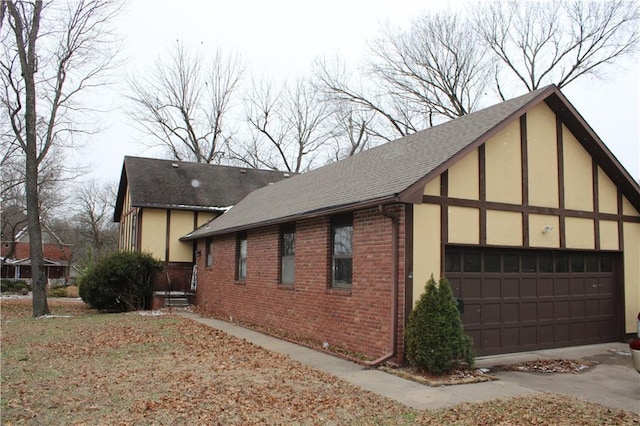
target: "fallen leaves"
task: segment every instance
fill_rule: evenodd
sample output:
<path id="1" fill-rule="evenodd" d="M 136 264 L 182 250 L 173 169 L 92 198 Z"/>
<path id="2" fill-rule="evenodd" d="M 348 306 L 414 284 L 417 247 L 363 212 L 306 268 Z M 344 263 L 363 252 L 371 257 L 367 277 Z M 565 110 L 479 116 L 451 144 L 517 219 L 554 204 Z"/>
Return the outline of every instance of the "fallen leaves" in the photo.
<path id="1" fill-rule="evenodd" d="M 104 424 L 125 425 L 148 424 L 391 424 L 573 424 L 577 418 L 581 424 L 632 424 L 640 422 L 639 416 L 558 395 L 538 395 L 479 404 L 463 404 L 449 409 L 421 413 L 279 355 L 200 324 L 171 315 L 97 314 L 78 302 L 75 306 L 50 303 L 53 313 L 71 318 L 30 319 L 30 301 L 15 302 L 1 299 L 2 317 L 2 424 Z"/>
<path id="2" fill-rule="evenodd" d="M 591 361 L 585 360 L 555 359 L 547 360 L 539 359 L 535 360 L 508 365 L 493 366 L 493 370 L 516 371 L 543 373 L 573 373 L 573 374 L 585 372 L 594 367 L 596 363 Z"/>

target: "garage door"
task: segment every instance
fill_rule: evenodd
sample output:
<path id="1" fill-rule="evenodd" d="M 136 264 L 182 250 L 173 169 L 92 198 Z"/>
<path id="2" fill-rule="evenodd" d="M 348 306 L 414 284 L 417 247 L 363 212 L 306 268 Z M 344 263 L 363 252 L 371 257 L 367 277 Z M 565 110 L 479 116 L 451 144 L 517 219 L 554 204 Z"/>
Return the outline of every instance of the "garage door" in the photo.
<path id="1" fill-rule="evenodd" d="M 486 355 L 617 341 L 619 331 L 616 304 L 615 254 L 609 253 L 499 250 L 447 247 L 445 254 L 445 274 L 451 284 L 455 297 L 459 299 L 465 332 L 472 337 L 477 355 Z"/>

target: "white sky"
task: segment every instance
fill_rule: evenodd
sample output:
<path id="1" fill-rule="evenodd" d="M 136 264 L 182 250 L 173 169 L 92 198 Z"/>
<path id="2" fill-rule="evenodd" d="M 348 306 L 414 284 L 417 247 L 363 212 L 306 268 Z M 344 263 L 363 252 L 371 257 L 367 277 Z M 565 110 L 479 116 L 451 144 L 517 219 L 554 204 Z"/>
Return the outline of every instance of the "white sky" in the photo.
<path id="1" fill-rule="evenodd" d="M 124 38 L 126 64 L 121 68 L 122 76 L 144 72 L 179 39 L 187 46 L 203 44 L 214 49 L 220 45 L 241 54 L 247 62 L 249 74 L 258 77 L 265 74 L 284 79 L 306 74 L 315 56 L 339 54 L 357 64 L 365 50 L 365 41 L 375 36 L 382 23 L 405 25 L 427 7 L 456 7 L 460 5 L 460 1 L 439 1 L 436 6 L 429 0 L 326 0 L 319 2 L 284 0 L 239 0 L 201 1 L 131 0 L 117 27 Z M 640 57 L 627 61 L 622 67 L 609 70 L 604 80 L 584 79 L 565 88 L 563 92 L 633 177 L 640 178 L 639 108 L 640 102 Z M 161 152 L 148 150 L 140 141 L 144 137 L 127 117 L 123 108 L 126 88 L 121 77 L 120 83 L 112 88 L 109 96 L 104 96 L 103 107 L 113 108 L 105 120 L 108 129 L 93 137 L 84 149 L 69 158 L 73 162 L 94 164 L 93 172 L 84 178 L 119 180 L 124 155 L 161 156 Z"/>

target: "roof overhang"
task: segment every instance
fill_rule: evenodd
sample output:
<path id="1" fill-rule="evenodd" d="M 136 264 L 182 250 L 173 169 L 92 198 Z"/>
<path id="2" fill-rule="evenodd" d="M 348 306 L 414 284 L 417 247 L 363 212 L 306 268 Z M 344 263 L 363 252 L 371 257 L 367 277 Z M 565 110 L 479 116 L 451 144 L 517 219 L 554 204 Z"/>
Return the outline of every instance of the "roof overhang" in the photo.
<path id="1" fill-rule="evenodd" d="M 197 232 L 205 229 L 211 223 L 215 222 L 215 219 L 204 225 L 192 232 L 180 238 L 180 241 L 189 241 L 237 232 L 243 231 L 256 228 L 282 224 L 303 219 L 310 219 L 330 215 L 347 212 L 384 205 L 401 202 L 398 194 L 393 194 L 392 196 L 380 198 L 373 200 L 366 200 L 361 202 L 329 207 L 311 211 L 300 214 L 278 218 L 276 219 L 246 224 L 239 226 L 226 228 L 209 232 Z"/>

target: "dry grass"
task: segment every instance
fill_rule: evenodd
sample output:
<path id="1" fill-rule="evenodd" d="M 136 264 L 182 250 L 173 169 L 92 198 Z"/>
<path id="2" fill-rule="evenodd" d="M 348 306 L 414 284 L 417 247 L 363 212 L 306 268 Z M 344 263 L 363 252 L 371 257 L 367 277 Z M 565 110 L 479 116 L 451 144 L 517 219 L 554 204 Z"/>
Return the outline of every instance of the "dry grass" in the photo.
<path id="1" fill-rule="evenodd" d="M 639 416 L 556 395 L 545 395 L 479 404 L 464 404 L 450 409 L 421 413 L 293 361 L 284 356 L 272 353 L 208 327 L 171 315 L 145 316 L 138 314 L 100 315 L 80 304 L 62 299 L 50 302 L 53 318 L 30 319 L 30 301 L 22 299 L 1 299 L 0 304 L 2 323 L 2 424 L 270 424 L 575 424 L 575 419 L 584 424 L 633 424 L 640 421 Z"/>

